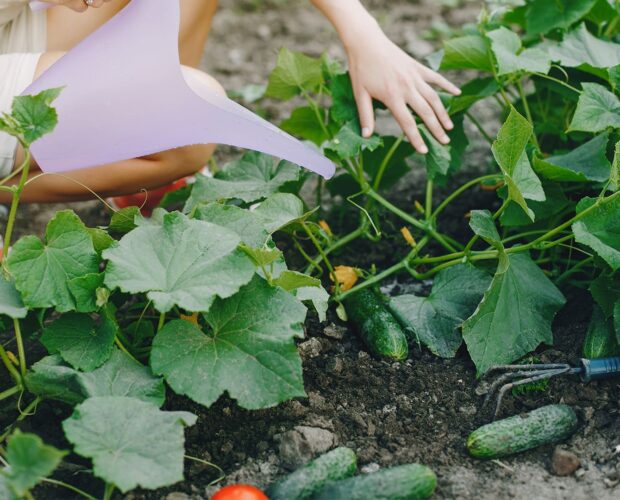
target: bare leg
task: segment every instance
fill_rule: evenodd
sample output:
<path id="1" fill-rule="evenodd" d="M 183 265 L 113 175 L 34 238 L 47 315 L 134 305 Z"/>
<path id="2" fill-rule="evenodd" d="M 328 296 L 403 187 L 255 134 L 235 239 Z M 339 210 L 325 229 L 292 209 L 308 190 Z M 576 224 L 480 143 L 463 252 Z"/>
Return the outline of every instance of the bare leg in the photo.
<path id="1" fill-rule="evenodd" d="M 99 9 L 92 8 L 82 14 L 63 7 L 54 7 L 48 11 L 48 52 L 66 52 L 91 33 L 98 28 L 126 6 L 129 0 L 116 0 L 105 4 Z M 198 67 L 211 26 L 218 2 L 217 0 L 178 0 L 181 4 L 181 20 L 179 45 L 182 64 L 193 67 Z"/>
<path id="2" fill-rule="evenodd" d="M 42 174 L 36 162 L 32 162 L 29 182 L 21 197 L 24 202 L 46 202 L 79 201 L 94 198 L 93 192 L 102 197 L 118 196 L 161 187 L 178 179 L 195 173 L 205 165 L 215 149 L 215 145 L 195 145 L 162 152 L 156 154 L 97 167 L 72 171 L 62 175 Z M 209 75 L 193 68 L 184 67 L 184 74 L 199 85 L 203 85 L 224 95 L 224 89 Z M 58 59 L 63 53 L 47 53 L 41 56 L 37 70 L 37 76 Z M 19 149 L 15 165 L 20 165 L 24 159 L 24 152 Z M 0 193 L 0 203 L 7 203 L 11 199 L 7 193 Z M 18 183 L 18 175 L 9 184 Z"/>

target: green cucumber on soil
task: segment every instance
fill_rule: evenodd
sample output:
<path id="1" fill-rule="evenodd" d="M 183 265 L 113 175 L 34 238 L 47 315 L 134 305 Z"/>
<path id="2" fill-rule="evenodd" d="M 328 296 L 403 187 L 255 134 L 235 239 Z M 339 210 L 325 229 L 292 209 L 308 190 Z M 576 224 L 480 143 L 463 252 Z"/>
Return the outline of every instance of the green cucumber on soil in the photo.
<path id="1" fill-rule="evenodd" d="M 555 404 L 542 407 L 524 415 L 517 415 L 485 425 L 470 434 L 467 441 L 467 447 L 472 457 L 490 459 L 519 453 L 539 446 L 558 442 L 570 436 L 576 429 L 578 425 L 577 416 L 571 407 L 561 404 Z"/>
<path id="2" fill-rule="evenodd" d="M 345 447 L 339 447 L 323 455 L 269 487 L 266 492 L 270 500 L 301 500 L 309 498 L 331 481 L 336 481 L 353 476 L 357 469 L 357 458 L 353 450 Z"/>
<path id="3" fill-rule="evenodd" d="M 620 354 L 620 349 L 616 337 L 616 333 L 612 319 L 606 319 L 601 307 L 595 306 L 593 310 L 592 318 L 587 331 L 583 346 L 583 356 L 587 359 L 599 359 L 614 356 Z"/>
<path id="4" fill-rule="evenodd" d="M 364 289 L 345 299 L 344 303 L 349 320 L 354 326 L 372 354 L 379 357 L 397 360 L 404 360 L 408 354 L 408 347 L 407 338 L 401 325 L 387 307 L 380 294 L 370 289 Z"/>
<path id="5" fill-rule="evenodd" d="M 316 500 L 366 500 L 370 498 L 374 500 L 422 500 L 431 496 L 436 488 L 436 476 L 430 468 L 419 464 L 408 464 L 381 470 L 375 473 L 358 476 L 328 484 L 325 488 L 312 498 Z"/>

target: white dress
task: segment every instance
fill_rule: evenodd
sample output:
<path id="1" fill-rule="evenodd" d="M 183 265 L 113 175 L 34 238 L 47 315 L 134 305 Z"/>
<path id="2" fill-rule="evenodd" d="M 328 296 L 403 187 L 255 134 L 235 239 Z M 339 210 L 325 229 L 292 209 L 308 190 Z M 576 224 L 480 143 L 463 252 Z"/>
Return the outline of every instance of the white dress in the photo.
<path id="1" fill-rule="evenodd" d="M 25 88 L 32 82 L 40 55 L 46 50 L 46 11 L 32 12 L 28 5 L 28 0 L 0 0 L 0 112 L 9 111 L 14 97 L 22 93 Z M 12 171 L 18 141 L 0 131 L 0 180 Z"/>

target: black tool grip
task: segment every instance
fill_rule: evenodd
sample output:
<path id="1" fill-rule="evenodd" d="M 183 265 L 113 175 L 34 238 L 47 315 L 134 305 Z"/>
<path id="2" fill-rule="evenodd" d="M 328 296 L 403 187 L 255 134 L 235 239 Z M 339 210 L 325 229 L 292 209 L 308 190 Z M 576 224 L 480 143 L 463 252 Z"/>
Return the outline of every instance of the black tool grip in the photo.
<path id="1" fill-rule="evenodd" d="M 583 382 L 620 376 L 620 356 L 618 357 L 614 357 L 598 359 L 581 359 L 580 361 L 583 371 L 581 375 Z"/>

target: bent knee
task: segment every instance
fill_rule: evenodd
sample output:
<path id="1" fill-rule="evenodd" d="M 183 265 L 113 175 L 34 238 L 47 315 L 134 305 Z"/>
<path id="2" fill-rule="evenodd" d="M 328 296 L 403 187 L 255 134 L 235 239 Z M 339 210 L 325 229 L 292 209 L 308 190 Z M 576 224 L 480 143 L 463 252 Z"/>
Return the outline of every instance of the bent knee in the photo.
<path id="1" fill-rule="evenodd" d="M 199 144 L 174 149 L 159 153 L 149 158 L 156 160 L 159 168 L 164 171 L 172 177 L 176 179 L 192 175 L 203 169 L 208 163 L 215 149 L 215 145 L 209 144 Z"/>
<path id="2" fill-rule="evenodd" d="M 195 93 L 201 96 L 207 92 L 214 92 L 221 96 L 226 97 L 226 92 L 223 86 L 213 77 L 207 73 L 197 69 L 187 66 L 182 66 L 182 71 L 186 82 Z"/>

